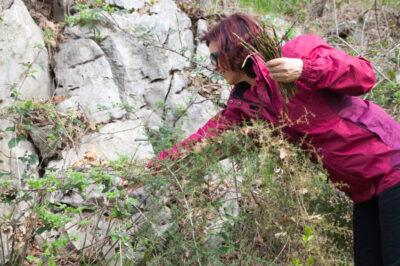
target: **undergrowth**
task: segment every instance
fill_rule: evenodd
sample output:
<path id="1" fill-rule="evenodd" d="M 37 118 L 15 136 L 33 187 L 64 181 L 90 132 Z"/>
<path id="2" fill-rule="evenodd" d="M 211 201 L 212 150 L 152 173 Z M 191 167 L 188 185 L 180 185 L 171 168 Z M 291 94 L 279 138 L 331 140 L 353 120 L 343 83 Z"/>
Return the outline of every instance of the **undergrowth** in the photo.
<path id="1" fill-rule="evenodd" d="M 117 161 L 97 163 L 87 156 L 63 174 L 49 171 L 40 179 L 24 178 L 22 187 L 18 188 L 7 182 L 3 182 L 0 188 L 3 214 L 0 220 L 0 227 L 8 232 L 6 240 L 1 246 L 3 251 L 11 245 L 13 249 L 9 265 L 20 263 L 54 265 L 84 264 L 89 265 L 107 265 L 113 262 L 132 263 L 145 263 L 150 265 L 191 264 L 227 264 L 238 265 L 247 264 L 340 265 L 349 264 L 351 257 L 350 202 L 326 181 L 326 174 L 320 165 L 312 163 L 304 152 L 286 142 L 277 129 L 273 129 L 260 122 L 242 129 L 229 132 L 184 154 L 181 160 L 159 162 L 164 166 L 156 170 L 146 170 L 141 162 L 124 157 Z M 143 193 L 137 193 L 139 187 L 144 187 Z M 226 155 L 231 157 L 220 162 Z"/>
<path id="2" fill-rule="evenodd" d="M 372 100 L 379 105 L 384 107 L 397 121 L 400 121 L 400 83 L 392 82 L 384 82 L 377 85 L 371 92 L 368 96 L 368 100 Z"/>
<path id="3" fill-rule="evenodd" d="M 274 1 L 266 0 L 239 0 L 240 5 L 244 8 L 251 8 L 257 12 L 257 13 L 264 14 L 270 13 L 290 15 L 294 15 L 300 10 L 304 8 L 309 1 L 307 0 L 292 0 L 288 1 L 272 0 Z"/>
<path id="4" fill-rule="evenodd" d="M 7 108 L 0 114 L 0 118 L 5 118 L 14 121 L 14 126 L 6 128 L 5 132 L 12 132 L 14 136 L 8 142 L 8 147 L 13 148 L 17 146 L 20 141 L 29 139 L 35 144 L 42 156 L 42 160 L 46 160 L 54 156 L 57 156 L 59 152 L 67 146 L 72 147 L 76 144 L 77 140 L 94 129 L 94 125 L 88 121 L 82 112 L 72 112 L 64 113 L 57 111 L 55 104 L 60 98 L 55 97 L 52 99 L 39 101 L 31 100 L 18 100 Z"/>

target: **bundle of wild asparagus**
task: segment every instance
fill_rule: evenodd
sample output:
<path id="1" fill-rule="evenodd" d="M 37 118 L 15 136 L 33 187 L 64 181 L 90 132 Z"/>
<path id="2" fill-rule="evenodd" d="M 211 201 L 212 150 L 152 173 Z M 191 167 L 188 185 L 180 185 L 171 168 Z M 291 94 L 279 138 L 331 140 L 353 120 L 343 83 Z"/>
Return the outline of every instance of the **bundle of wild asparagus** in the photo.
<path id="1" fill-rule="evenodd" d="M 255 40 L 253 45 L 245 42 L 241 37 L 237 36 L 240 40 L 242 44 L 245 48 L 249 50 L 250 55 L 256 54 L 261 56 L 265 63 L 273 59 L 282 57 L 282 50 L 281 52 L 282 45 L 282 41 L 286 38 L 288 34 L 291 30 L 294 24 L 293 24 L 280 40 L 278 36 L 274 27 L 268 27 L 264 24 L 262 24 L 260 33 L 256 36 L 250 36 Z M 278 83 L 281 89 L 281 93 L 284 98 L 287 102 L 295 94 L 296 90 L 294 83 Z"/>

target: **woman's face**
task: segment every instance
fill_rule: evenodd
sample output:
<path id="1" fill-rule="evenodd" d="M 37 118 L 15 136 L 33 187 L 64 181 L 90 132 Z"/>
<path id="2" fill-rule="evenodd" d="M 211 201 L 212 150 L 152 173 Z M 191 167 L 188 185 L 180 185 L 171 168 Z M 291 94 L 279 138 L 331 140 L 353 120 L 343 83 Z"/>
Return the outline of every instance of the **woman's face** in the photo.
<path id="1" fill-rule="evenodd" d="M 240 71 L 236 71 L 224 69 L 219 65 L 221 64 L 215 64 L 216 70 L 218 72 L 223 75 L 225 79 L 230 85 L 234 85 L 242 81 L 243 81 L 244 76 L 244 72 Z M 217 58 L 218 52 L 219 52 L 217 43 L 213 41 L 212 40 L 209 44 L 209 50 L 211 55 L 215 54 L 215 58 L 218 63 L 218 56 Z"/>

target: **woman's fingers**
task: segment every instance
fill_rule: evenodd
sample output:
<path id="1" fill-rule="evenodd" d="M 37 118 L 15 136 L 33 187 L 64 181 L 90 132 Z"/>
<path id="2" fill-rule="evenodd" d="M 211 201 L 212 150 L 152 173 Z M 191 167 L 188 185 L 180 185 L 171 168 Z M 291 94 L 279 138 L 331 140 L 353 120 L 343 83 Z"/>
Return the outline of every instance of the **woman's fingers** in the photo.
<path id="1" fill-rule="evenodd" d="M 290 82 L 292 81 L 289 75 L 285 74 L 270 74 L 270 77 L 275 80 L 279 82 Z"/>
<path id="2" fill-rule="evenodd" d="M 288 68 L 288 66 L 286 58 L 277 58 L 271 60 L 266 63 L 267 69 L 268 69 L 270 73 L 280 72 L 282 71 L 286 71 Z"/>
<path id="3" fill-rule="evenodd" d="M 270 77 L 275 80 L 279 82 L 292 82 L 297 80 L 299 76 L 299 74 L 295 72 L 281 72 L 277 73 L 270 73 Z"/>
<path id="4" fill-rule="evenodd" d="M 280 79 L 284 78 L 288 76 L 286 73 L 270 73 L 270 77 L 274 79 Z"/>
<path id="5" fill-rule="evenodd" d="M 285 58 L 276 58 L 274 59 L 273 59 L 267 62 L 266 63 L 267 68 L 272 68 L 280 65 L 284 63 L 285 59 L 284 61 Z"/>
<path id="6" fill-rule="evenodd" d="M 303 62 L 301 59 L 291 58 L 279 58 L 268 61 L 266 64 L 268 70 L 271 78 L 279 82 L 292 82 L 298 79 L 301 75 L 303 68 Z"/>
<path id="7" fill-rule="evenodd" d="M 287 69 L 283 67 L 279 66 L 272 68 L 269 69 L 269 73 L 272 74 L 284 73 L 287 72 Z"/>

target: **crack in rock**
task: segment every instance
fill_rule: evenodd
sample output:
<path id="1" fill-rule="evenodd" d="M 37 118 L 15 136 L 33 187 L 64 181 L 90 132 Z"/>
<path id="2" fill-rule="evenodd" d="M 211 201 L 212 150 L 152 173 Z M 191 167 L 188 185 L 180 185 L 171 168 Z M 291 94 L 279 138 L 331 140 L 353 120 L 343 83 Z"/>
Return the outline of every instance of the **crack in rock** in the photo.
<path id="1" fill-rule="evenodd" d="M 165 94 L 164 101 L 162 115 L 162 120 L 166 120 L 166 114 L 167 116 L 166 111 L 167 101 L 170 93 L 171 93 L 173 82 L 173 78 L 171 78 L 166 95 Z M 172 76 L 173 76 L 172 72 L 171 75 Z"/>
<path id="2" fill-rule="evenodd" d="M 119 95 L 121 102 L 126 102 L 127 98 L 125 86 L 127 73 L 125 69 L 119 54 L 111 38 L 109 36 L 99 45 L 105 55 L 105 57 L 108 62 L 110 66 L 113 78 L 117 86 L 119 91 Z"/>
<path id="3" fill-rule="evenodd" d="M 88 63 L 93 62 L 102 57 L 103 56 L 105 55 L 101 54 L 98 54 L 100 55 L 95 55 L 93 58 L 86 60 L 82 62 L 80 62 L 70 66 L 70 69 L 73 69 L 81 65 L 87 64 Z"/>
<path id="4" fill-rule="evenodd" d="M 13 5 L 14 1 L 15 0 L 1 0 L 0 5 L 0 14 L 3 11 L 8 9 Z"/>

